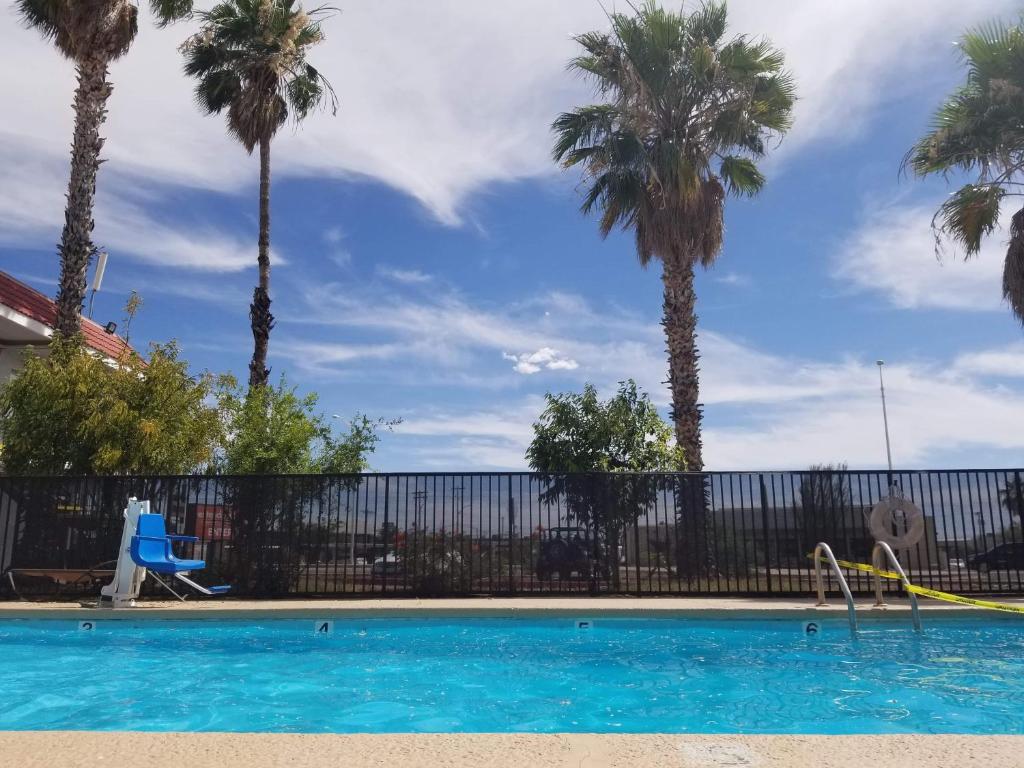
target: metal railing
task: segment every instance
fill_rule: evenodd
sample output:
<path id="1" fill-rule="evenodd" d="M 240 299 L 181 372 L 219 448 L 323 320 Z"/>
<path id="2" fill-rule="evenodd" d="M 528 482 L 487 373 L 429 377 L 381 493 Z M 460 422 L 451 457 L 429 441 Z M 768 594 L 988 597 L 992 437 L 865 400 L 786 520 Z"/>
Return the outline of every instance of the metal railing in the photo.
<path id="1" fill-rule="evenodd" d="M 896 556 L 887 542 L 879 541 L 875 545 L 872 551 L 872 564 L 875 570 L 873 574 L 875 587 L 876 600 L 875 607 L 882 607 L 886 605 L 882 589 L 882 578 L 878 571 L 883 570 L 881 554 L 885 556 L 889 564 L 899 576 L 901 581 L 905 588 L 910 601 L 913 627 L 918 632 L 922 631 L 918 602 L 916 594 L 908 589 L 910 582 Z"/>
<path id="2" fill-rule="evenodd" d="M 1024 594 L 1024 542 L 1021 530 L 1022 470 L 917 471 L 913 472 L 742 472 L 687 474 L 392 473 L 339 476 L 0 477 L 0 575 L 12 569 L 21 594 L 44 596 L 54 591 L 51 581 L 18 574 L 23 569 L 89 569 L 116 556 L 123 508 L 129 496 L 148 499 L 166 519 L 169 532 L 198 536 L 198 544 L 184 546 L 180 555 L 204 559 L 209 570 L 202 582 L 232 584 L 232 595 L 260 597 L 325 596 L 582 594 L 804 596 L 814 589 L 814 573 L 806 556 L 816 542 L 827 541 L 838 558 L 865 562 L 875 542 L 865 518 L 894 485 L 923 512 L 924 535 L 911 549 L 901 551 L 902 565 L 913 584 L 960 594 Z M 875 587 L 868 572 L 846 577 L 852 594 L 870 595 Z M 67 588 L 63 594 L 94 592 L 88 583 Z M 886 582 L 882 592 L 899 593 L 899 584 Z"/>
<path id="3" fill-rule="evenodd" d="M 849 626 L 852 636 L 856 637 L 858 631 L 855 606 L 852 594 L 846 580 L 830 547 L 825 542 L 820 542 L 816 545 L 813 553 L 818 606 L 827 606 L 824 583 L 822 576 L 822 553 L 824 553 L 834 576 L 838 582 L 847 604 Z"/>

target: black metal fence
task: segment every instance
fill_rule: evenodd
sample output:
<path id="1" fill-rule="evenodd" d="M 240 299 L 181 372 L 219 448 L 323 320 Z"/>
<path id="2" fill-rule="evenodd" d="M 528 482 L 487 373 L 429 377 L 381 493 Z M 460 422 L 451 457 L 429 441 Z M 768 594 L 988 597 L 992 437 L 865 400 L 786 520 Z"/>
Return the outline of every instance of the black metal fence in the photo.
<path id="1" fill-rule="evenodd" d="M 61 570 L 92 569 L 116 557 L 122 528 L 121 512 L 130 496 L 146 499 L 166 518 L 169 531 L 200 537 L 198 544 L 182 546 L 182 555 L 207 560 L 202 582 L 232 584 L 234 596 L 320 596 L 584 594 L 810 595 L 814 568 L 807 556 L 817 541 L 828 541 L 837 557 L 866 562 L 874 539 L 868 522 L 873 505 L 895 491 L 923 511 L 924 533 L 916 544 L 898 553 L 912 581 L 923 586 L 959 593 L 1024 594 L 1023 470 L 788 472 L 679 474 L 583 474 L 548 476 L 530 473 L 369 474 L 356 476 L 0 477 L 0 572 L 7 574 L 0 589 L 10 590 L 12 577 L 20 595 L 50 595 Z M 64 578 L 64 594 L 96 592 L 96 583 Z M 852 570 L 847 577 L 854 592 L 871 591 L 870 576 Z"/>

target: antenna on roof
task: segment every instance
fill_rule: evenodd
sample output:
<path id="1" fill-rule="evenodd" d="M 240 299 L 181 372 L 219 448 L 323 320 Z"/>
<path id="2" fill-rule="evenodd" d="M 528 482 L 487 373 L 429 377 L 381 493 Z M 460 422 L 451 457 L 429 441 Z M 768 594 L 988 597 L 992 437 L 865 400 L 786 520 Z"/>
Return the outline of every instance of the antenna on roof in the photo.
<path id="1" fill-rule="evenodd" d="M 88 315 L 89 319 L 92 319 L 93 313 L 93 302 L 96 293 L 100 290 L 109 254 L 105 251 L 99 251 L 98 254 L 97 264 L 94 273 L 89 302 Z"/>

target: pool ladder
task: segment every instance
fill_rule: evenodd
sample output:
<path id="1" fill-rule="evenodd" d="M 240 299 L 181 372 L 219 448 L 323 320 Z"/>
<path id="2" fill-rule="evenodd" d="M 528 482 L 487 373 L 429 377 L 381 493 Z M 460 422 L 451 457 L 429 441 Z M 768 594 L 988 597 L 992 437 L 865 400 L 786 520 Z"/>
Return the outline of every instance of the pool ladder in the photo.
<path id="1" fill-rule="evenodd" d="M 875 607 L 882 607 L 886 606 L 881 586 L 881 577 L 878 572 L 882 569 L 882 554 L 888 560 L 889 564 L 899 576 L 910 600 L 913 629 L 918 632 L 922 632 L 922 627 L 916 595 L 908 589 L 910 582 L 889 544 L 885 542 L 876 542 L 872 551 L 872 564 L 875 571 L 873 575 L 876 598 Z M 815 576 L 818 600 L 817 606 L 827 605 L 822 574 L 822 553 L 839 583 L 847 604 L 851 635 L 856 637 L 858 631 L 854 601 L 847 582 L 828 544 L 820 541 L 814 549 Z"/>
<path id="2" fill-rule="evenodd" d="M 893 570 L 898 574 L 910 601 L 913 627 L 915 631 L 922 632 L 922 627 L 916 594 L 909 589 L 910 582 L 889 544 L 880 540 L 874 546 L 872 553 L 872 564 L 875 570 L 873 575 L 876 598 L 875 607 L 885 607 L 885 603 L 881 586 L 881 577 L 878 572 L 881 568 L 881 555 L 884 554 Z"/>
<path id="3" fill-rule="evenodd" d="M 855 605 L 847 582 L 829 546 L 824 542 L 820 542 L 816 545 L 813 556 L 818 599 L 817 606 L 826 606 L 827 604 L 822 576 L 822 554 L 824 554 L 831 568 L 839 583 L 847 604 L 848 612 L 848 617 L 851 635 L 856 639 L 858 633 Z"/>

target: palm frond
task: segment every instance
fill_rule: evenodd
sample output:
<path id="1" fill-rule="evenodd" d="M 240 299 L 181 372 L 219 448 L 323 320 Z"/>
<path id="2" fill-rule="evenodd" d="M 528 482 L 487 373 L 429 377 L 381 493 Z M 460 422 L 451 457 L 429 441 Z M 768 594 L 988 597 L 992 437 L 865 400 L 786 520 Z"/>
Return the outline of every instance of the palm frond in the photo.
<path id="1" fill-rule="evenodd" d="M 783 135 L 791 124 L 795 90 L 781 52 L 765 40 L 725 39 L 727 15 L 724 3 L 706 2 L 690 13 L 668 10 L 652 0 L 630 6 L 633 13 L 610 13 L 610 32 L 592 32 L 575 38 L 583 51 L 569 65 L 593 83 L 602 101 L 561 114 L 553 124 L 553 157 L 565 167 L 580 166 L 588 183 L 582 207 L 585 213 L 597 212 L 602 235 L 619 226 L 635 229 L 638 256 L 643 264 L 653 258 L 682 258 L 709 264 L 721 247 L 724 182 L 731 194 L 755 194 L 765 180 L 750 158 L 763 156 L 767 137 Z"/>
<path id="2" fill-rule="evenodd" d="M 978 254 L 982 239 L 997 228 L 1001 201 L 1006 193 L 1001 187 L 994 185 L 978 185 L 968 184 L 953 194 L 940 208 L 937 215 L 941 231 L 963 246 L 968 256 Z"/>
<path id="3" fill-rule="evenodd" d="M 1011 220 L 1009 244 L 1004 264 L 1003 283 L 1003 293 L 1004 297 L 1010 305 L 1015 316 L 1024 324 L 1024 208 L 1014 214 Z"/>
<path id="4" fill-rule="evenodd" d="M 204 75 L 195 88 L 196 103 L 208 114 L 218 113 L 229 107 L 232 102 L 237 99 L 242 89 L 242 84 L 236 73 L 230 70 L 221 69 L 209 71 Z"/>
<path id="5" fill-rule="evenodd" d="M 165 27 L 169 24 L 175 21 L 187 18 L 192 15 L 193 9 L 193 0 L 150 0 L 150 6 L 153 13 L 157 18 L 158 26 Z"/>
<path id="6" fill-rule="evenodd" d="M 754 163 L 747 158 L 732 156 L 724 156 L 721 161 L 719 169 L 719 175 L 725 184 L 726 190 L 735 196 L 754 196 L 762 189 L 765 183 L 765 178 Z"/>
<path id="7" fill-rule="evenodd" d="M 691 13 L 686 22 L 685 27 L 691 37 L 712 46 L 717 44 L 724 35 L 727 27 L 727 8 L 725 2 L 705 2 L 695 11 Z"/>
<path id="8" fill-rule="evenodd" d="M 18 0 L 16 6 L 19 16 L 28 27 L 38 30 L 46 39 L 55 39 L 60 32 L 61 18 L 65 11 L 66 2 L 62 0 Z"/>
<path id="9" fill-rule="evenodd" d="M 297 120 L 302 120 L 321 103 L 324 93 L 319 74 L 312 66 L 307 65 L 304 73 L 289 80 L 286 86 L 287 99 L 292 113 Z"/>
<path id="10" fill-rule="evenodd" d="M 195 13 L 202 26 L 183 46 L 186 73 L 197 78 L 196 97 L 200 107 L 209 112 L 227 111 L 228 128 L 251 153 L 260 141 L 270 139 L 289 117 L 299 122 L 327 100 L 335 113 L 337 104 L 336 94 L 327 79 L 306 60 L 309 49 L 325 39 L 321 22 L 336 10 L 326 5 L 306 12 L 293 0 L 223 0 L 206 11 Z M 167 0 L 182 3 L 186 0 Z"/>
<path id="11" fill-rule="evenodd" d="M 25 25 L 41 33 L 45 39 L 52 40 L 60 53 L 69 59 L 79 62 L 86 58 L 99 57 L 108 62 L 123 56 L 129 49 L 138 32 L 138 8 L 129 0 L 112 0 L 97 8 L 95 3 L 82 3 L 69 0 L 16 0 L 15 7 Z"/>
<path id="12" fill-rule="evenodd" d="M 556 162 L 563 162 L 573 150 L 587 147 L 604 141 L 614 133 L 618 111 L 613 105 L 601 104 L 581 107 L 570 112 L 561 114 L 552 124 L 552 128 L 556 135 L 556 140 L 552 155 Z M 573 162 L 566 165 L 576 164 Z"/>

